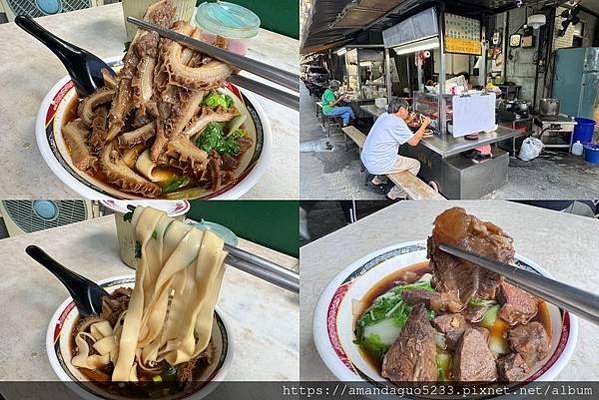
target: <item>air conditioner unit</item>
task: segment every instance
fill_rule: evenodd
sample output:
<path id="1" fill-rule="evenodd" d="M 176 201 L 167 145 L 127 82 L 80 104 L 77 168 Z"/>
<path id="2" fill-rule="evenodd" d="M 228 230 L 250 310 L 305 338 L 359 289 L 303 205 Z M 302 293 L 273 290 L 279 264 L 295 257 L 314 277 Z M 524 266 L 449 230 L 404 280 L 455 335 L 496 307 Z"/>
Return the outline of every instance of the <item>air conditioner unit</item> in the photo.
<path id="1" fill-rule="evenodd" d="M 90 201 L 82 200 L 2 200 L 0 203 L 0 213 L 7 228 L 9 236 L 14 236 L 66 225 L 73 223 L 91 219 L 100 215 L 98 204 Z"/>
<path id="2" fill-rule="evenodd" d="M 104 0 L 0 0 L 0 8 L 3 8 L 9 21 L 14 21 L 15 16 L 23 14 L 28 15 L 34 18 L 44 16 L 57 14 L 92 7 L 99 6 L 104 4 Z"/>

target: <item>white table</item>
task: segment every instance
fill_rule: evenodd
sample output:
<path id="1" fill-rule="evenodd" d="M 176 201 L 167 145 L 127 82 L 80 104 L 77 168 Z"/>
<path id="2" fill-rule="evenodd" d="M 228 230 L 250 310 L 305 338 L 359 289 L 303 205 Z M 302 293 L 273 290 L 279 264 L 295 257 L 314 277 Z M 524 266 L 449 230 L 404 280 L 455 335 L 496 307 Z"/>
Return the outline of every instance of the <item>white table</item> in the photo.
<path id="1" fill-rule="evenodd" d="M 68 296 L 68 292 L 54 276 L 26 255 L 24 248 L 35 243 L 64 265 L 82 275 L 94 280 L 120 275 L 134 274 L 134 270 L 126 266 L 120 259 L 113 215 L 92 220 L 11 238 L 0 240 L 0 253 L 2 257 L 2 278 L 0 282 L 0 338 L 0 380 L 7 381 L 35 380 L 42 381 L 53 381 L 57 380 L 47 357 L 45 343 L 46 329 L 55 310 Z M 245 273 L 228 267 L 226 271 L 218 306 L 231 325 L 234 344 L 235 358 L 227 379 L 232 381 L 255 380 L 270 381 L 297 380 L 299 376 L 298 367 L 298 333 L 299 311 L 298 296 Z M 240 247 L 290 268 L 297 270 L 297 259 L 285 255 L 244 240 L 240 240 Z"/>
<path id="2" fill-rule="evenodd" d="M 12 23 L 0 25 L 0 85 L 2 92 L 0 99 L 0 169 L 5 172 L 0 175 L 0 198 L 55 198 L 68 199 L 80 197 L 57 178 L 46 165 L 37 148 L 34 130 L 36 116 L 42 99 L 55 83 L 68 73 L 58 59 L 38 41 Z M 258 96 L 259 102 L 268 114 L 273 134 L 273 155 L 268 169 L 255 187 L 243 197 L 248 199 L 299 198 L 299 156 L 298 149 L 299 127 L 299 113 L 264 98 Z M 35 19 L 42 26 L 63 39 L 79 46 L 104 59 L 122 54 L 126 39 L 122 7 L 120 3 Z M 279 68 L 296 73 L 299 69 L 298 58 L 298 41 L 266 30 L 260 30 L 259 35 L 252 40 L 248 56 Z"/>
<path id="3" fill-rule="evenodd" d="M 444 210 L 457 204 L 478 217 L 495 223 L 513 237 L 516 252 L 536 262 L 552 274 L 557 279 L 588 291 L 596 293 L 599 283 L 597 271 L 597 241 L 599 237 L 599 221 L 591 219 L 502 201 L 439 202 L 431 201 L 406 201 L 386 208 L 361 220 L 301 248 L 300 255 L 302 270 L 300 296 L 300 375 L 302 380 L 331 380 L 336 379 L 322 362 L 314 346 L 312 334 L 312 323 L 314 308 L 321 293 L 330 280 L 343 269 L 354 261 L 374 251 L 391 245 L 414 240 L 424 240 L 430 235 L 434 218 Z M 580 326 L 578 341 L 573 357 L 555 380 L 563 381 L 596 380 L 599 374 L 599 327 L 579 318 Z"/>

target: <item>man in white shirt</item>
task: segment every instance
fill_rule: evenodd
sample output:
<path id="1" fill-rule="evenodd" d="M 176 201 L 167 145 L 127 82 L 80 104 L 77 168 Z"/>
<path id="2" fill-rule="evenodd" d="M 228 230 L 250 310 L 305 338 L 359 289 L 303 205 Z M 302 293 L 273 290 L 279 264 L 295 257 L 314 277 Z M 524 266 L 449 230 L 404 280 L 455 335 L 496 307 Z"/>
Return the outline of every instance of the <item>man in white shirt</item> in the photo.
<path id="1" fill-rule="evenodd" d="M 405 99 L 393 99 L 389 104 L 386 112 L 379 116 L 372 127 L 366 139 L 361 155 L 362 162 L 368 171 L 376 176 L 372 181 L 372 185 L 379 186 L 384 183 L 387 174 L 397 173 L 405 171 L 417 175 L 420 169 L 420 164 L 418 160 L 399 155 L 399 147 L 406 143 L 412 146 L 416 146 L 423 136 L 427 127 L 430 123 L 430 119 L 424 118 L 421 126 L 416 133 L 412 133 L 406 123 L 410 118 L 409 105 Z M 403 196 L 403 191 L 395 185 L 386 196 L 393 201 Z"/>

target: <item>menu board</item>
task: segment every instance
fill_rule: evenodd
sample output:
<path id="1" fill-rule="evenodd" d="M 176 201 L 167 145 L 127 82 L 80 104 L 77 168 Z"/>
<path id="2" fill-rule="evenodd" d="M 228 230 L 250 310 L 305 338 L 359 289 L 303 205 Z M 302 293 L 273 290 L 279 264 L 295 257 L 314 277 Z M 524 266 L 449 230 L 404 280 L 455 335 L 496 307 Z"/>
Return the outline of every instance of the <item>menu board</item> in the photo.
<path id="1" fill-rule="evenodd" d="M 445 28 L 444 37 L 444 49 L 445 53 L 450 53 L 474 55 L 481 55 L 482 51 L 481 42 L 481 25 L 479 20 L 452 14 L 444 13 L 444 24 Z"/>

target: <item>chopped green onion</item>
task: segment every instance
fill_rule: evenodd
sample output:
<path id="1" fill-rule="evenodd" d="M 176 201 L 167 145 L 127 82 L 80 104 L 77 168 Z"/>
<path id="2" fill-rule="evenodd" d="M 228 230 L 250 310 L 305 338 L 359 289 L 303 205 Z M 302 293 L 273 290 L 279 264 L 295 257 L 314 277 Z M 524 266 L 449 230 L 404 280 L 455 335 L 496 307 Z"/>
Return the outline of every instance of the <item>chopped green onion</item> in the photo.
<path id="1" fill-rule="evenodd" d="M 123 215 L 123 220 L 129 222 L 133 221 L 132 220 L 133 215 L 133 211 L 130 211 Z"/>
<path id="2" fill-rule="evenodd" d="M 135 244 L 135 257 L 137 258 L 141 258 L 141 251 L 142 245 L 140 241 L 136 241 Z"/>
<path id="3" fill-rule="evenodd" d="M 186 176 L 182 176 L 184 177 L 174 178 L 166 183 L 162 188 L 162 193 L 166 194 L 169 193 L 176 191 L 186 186 L 190 183 L 190 178 Z"/>
<path id="4" fill-rule="evenodd" d="M 153 378 L 152 378 L 154 382 L 162 382 L 163 380 L 161 376 L 159 375 L 155 375 L 157 376 L 153 376 Z"/>

